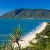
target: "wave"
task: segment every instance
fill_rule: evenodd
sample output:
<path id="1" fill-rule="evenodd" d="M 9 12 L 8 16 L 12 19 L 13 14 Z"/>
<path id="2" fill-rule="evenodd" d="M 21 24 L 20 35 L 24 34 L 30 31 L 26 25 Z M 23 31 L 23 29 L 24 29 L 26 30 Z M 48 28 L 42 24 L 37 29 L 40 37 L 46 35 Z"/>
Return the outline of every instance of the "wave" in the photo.
<path id="1" fill-rule="evenodd" d="M 44 22 L 42 22 L 42 23 L 35 28 L 35 29 L 30 32 L 29 32 L 25 35 L 21 37 L 21 39 L 26 37 L 37 31 L 40 27 L 41 29 L 41 25 L 42 26 Z"/>

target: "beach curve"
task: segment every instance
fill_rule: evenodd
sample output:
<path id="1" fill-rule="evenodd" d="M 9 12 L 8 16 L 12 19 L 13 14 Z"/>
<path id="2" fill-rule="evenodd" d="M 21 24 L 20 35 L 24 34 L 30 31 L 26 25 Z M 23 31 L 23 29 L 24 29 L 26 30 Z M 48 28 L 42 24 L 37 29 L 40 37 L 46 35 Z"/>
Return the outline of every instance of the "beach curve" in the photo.
<path id="1" fill-rule="evenodd" d="M 21 40 L 22 40 L 24 41 L 19 41 L 19 43 L 22 49 L 23 48 L 24 48 L 30 45 L 29 42 L 30 41 L 36 37 L 36 34 L 42 32 L 45 28 L 47 24 L 47 22 L 43 22 L 41 26 L 34 31 L 30 32 L 31 33 L 21 38 Z M 18 46 L 17 45 L 15 42 L 14 47 L 14 48 Z"/>

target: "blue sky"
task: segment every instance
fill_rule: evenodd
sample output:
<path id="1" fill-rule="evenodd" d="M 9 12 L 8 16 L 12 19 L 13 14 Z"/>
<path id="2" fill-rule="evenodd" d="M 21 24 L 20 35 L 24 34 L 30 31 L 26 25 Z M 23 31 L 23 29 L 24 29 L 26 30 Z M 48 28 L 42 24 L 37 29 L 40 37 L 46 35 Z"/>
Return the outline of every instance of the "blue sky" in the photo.
<path id="1" fill-rule="evenodd" d="M 46 9 L 50 9 L 50 0 L 0 0 L 0 15 L 1 15 L 7 12 L 11 11 L 15 9 L 25 8 L 29 9 L 27 8 L 34 9 L 42 8 Z"/>

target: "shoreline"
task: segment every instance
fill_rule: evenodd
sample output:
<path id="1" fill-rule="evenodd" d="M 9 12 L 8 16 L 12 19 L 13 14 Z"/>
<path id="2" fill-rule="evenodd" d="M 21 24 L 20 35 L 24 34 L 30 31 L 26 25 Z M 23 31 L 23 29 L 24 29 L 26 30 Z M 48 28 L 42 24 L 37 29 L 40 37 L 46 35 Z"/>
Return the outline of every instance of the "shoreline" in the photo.
<path id="1" fill-rule="evenodd" d="M 33 30 L 30 32 L 29 32 L 25 35 L 20 38 L 23 39 L 28 36 L 32 34 L 33 33 L 35 33 L 40 27 L 41 29 L 41 27 L 43 24 L 43 22 Z"/>
<path id="2" fill-rule="evenodd" d="M 42 32 L 45 28 L 47 24 L 47 22 L 43 22 L 39 27 L 39 29 L 38 27 L 35 31 L 29 32 L 31 33 L 21 38 L 21 40 L 22 40 L 24 41 L 19 41 L 19 43 L 22 49 L 23 48 L 24 48 L 30 45 L 29 42 L 30 41 L 36 37 L 36 34 Z M 14 48 L 18 46 L 17 45 L 15 42 L 14 47 Z M 34 42 L 36 42 L 35 40 Z"/>

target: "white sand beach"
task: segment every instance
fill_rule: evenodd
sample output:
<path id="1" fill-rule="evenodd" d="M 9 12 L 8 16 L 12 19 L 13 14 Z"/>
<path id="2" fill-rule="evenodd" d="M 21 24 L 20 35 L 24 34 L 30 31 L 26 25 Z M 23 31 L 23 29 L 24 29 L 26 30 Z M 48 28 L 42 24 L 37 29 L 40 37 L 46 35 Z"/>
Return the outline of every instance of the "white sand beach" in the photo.
<path id="1" fill-rule="evenodd" d="M 21 44 L 21 49 L 23 47 L 24 49 L 25 47 L 30 45 L 29 42 L 30 41 L 34 38 L 36 37 L 36 33 L 38 33 L 42 32 L 45 28 L 47 24 L 47 22 L 43 22 L 41 26 L 34 31 L 31 32 L 27 35 L 21 38 L 23 41 L 19 41 L 20 46 Z M 14 43 L 14 47 L 17 47 L 17 45 L 18 44 Z M 36 42 L 35 40 L 34 42 Z"/>

